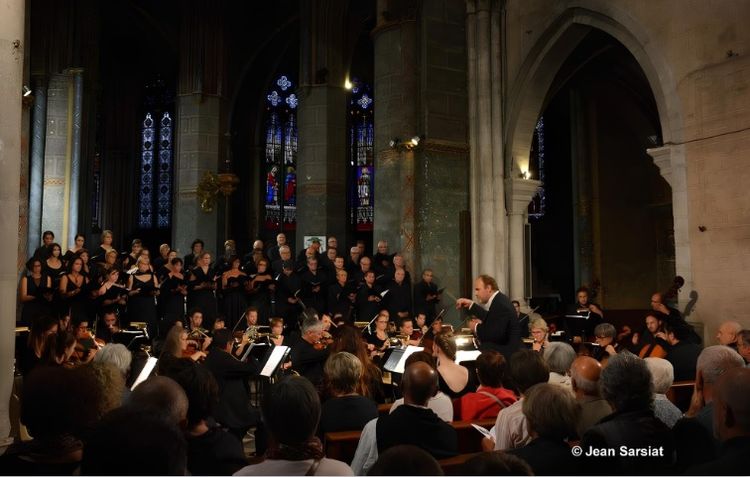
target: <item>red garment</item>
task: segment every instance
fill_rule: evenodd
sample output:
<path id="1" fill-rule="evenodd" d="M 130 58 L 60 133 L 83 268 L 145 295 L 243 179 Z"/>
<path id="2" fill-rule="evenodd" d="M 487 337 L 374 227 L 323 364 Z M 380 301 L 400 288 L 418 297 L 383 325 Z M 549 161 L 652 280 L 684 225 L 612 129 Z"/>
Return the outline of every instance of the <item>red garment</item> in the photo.
<path id="1" fill-rule="evenodd" d="M 496 418 L 502 408 L 498 402 L 490 397 L 479 392 L 480 391 L 491 393 L 503 402 L 506 408 L 516 402 L 517 398 L 513 392 L 505 388 L 495 388 L 480 386 L 476 392 L 468 393 L 460 398 L 454 400 L 454 420 L 471 420 L 492 418 Z"/>

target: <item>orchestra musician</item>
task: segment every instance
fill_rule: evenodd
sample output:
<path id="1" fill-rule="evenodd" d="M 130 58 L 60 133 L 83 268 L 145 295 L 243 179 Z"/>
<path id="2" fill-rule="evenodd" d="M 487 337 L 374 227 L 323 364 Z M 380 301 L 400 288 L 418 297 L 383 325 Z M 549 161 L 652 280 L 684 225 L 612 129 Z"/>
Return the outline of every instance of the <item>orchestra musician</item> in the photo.
<path id="1" fill-rule="evenodd" d="M 415 332 L 412 319 L 410 318 L 400 318 L 398 324 L 399 322 L 398 334 L 404 337 L 403 342 L 404 346 L 418 346 L 420 342 L 419 338 L 414 336 Z"/>
<path id="2" fill-rule="evenodd" d="M 201 311 L 197 309 L 193 309 L 188 315 L 187 331 L 188 333 L 188 344 L 194 344 L 196 350 L 198 350 L 206 352 L 212 340 L 207 330 L 202 327 L 203 321 L 203 315 Z"/>
<path id="3" fill-rule="evenodd" d="M 317 387 L 321 387 L 323 382 L 323 365 L 329 354 L 328 348 L 318 346 L 323 337 L 323 322 L 318 318 L 317 313 L 313 310 L 308 309 L 305 313 L 305 317 L 302 324 L 301 334 L 291 347 L 291 356 L 292 368 L 302 376 L 307 378 Z"/>
<path id="4" fill-rule="evenodd" d="M 79 319 L 74 322 L 75 337 L 74 354 L 75 360 L 80 363 L 87 363 L 91 361 L 96 353 L 104 344 L 101 340 L 97 341 L 89 329 L 89 322 L 85 319 Z"/>
<path id="5" fill-rule="evenodd" d="M 274 346 L 281 346 L 285 344 L 285 336 L 283 335 L 284 327 L 284 322 L 283 318 L 277 318 L 270 318 L 270 325 L 271 329 L 270 340 Z"/>
<path id="6" fill-rule="evenodd" d="M 528 326 L 531 336 L 533 340 L 532 345 L 532 350 L 542 352 L 549 343 L 548 337 L 549 335 L 549 329 L 546 321 L 541 318 L 533 319 Z"/>
<path id="7" fill-rule="evenodd" d="M 588 319 L 585 320 L 585 325 L 583 329 L 583 336 L 577 333 L 573 337 L 573 343 L 580 343 L 584 341 L 589 337 L 594 336 L 594 328 L 603 321 L 604 314 L 601 307 L 591 301 L 591 292 L 587 287 L 583 286 L 576 291 L 576 299 L 575 310 L 570 310 L 577 314 L 584 314 L 588 313 Z"/>
<path id="8" fill-rule="evenodd" d="M 105 308 L 102 313 L 97 326 L 96 325 L 95 338 L 100 340 L 105 344 L 111 343 L 115 334 L 120 331 L 119 324 L 119 320 L 115 308 Z"/>
<path id="9" fill-rule="evenodd" d="M 387 310 L 381 310 L 374 323 L 375 323 L 374 329 L 372 332 L 369 327 L 365 329 L 363 334 L 371 357 L 382 356 L 384 351 L 389 347 L 389 336 L 387 330 L 390 319 L 389 314 Z"/>

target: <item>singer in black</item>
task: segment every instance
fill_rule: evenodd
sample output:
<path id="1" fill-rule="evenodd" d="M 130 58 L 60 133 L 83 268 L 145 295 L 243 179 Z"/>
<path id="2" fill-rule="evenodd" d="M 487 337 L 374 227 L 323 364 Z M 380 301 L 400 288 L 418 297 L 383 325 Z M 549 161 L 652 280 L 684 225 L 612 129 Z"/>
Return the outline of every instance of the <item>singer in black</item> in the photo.
<path id="1" fill-rule="evenodd" d="M 477 317 L 469 322 L 469 327 L 480 341 L 480 350 L 490 349 L 495 350 L 504 355 L 506 361 L 510 362 L 510 357 L 520 346 L 520 332 L 519 323 L 513 306 L 507 296 L 499 292 L 498 286 L 494 278 L 487 275 L 480 275 L 475 281 L 475 295 L 480 305 L 467 298 L 459 298 L 456 303 L 456 308 L 467 308 L 469 313 Z"/>

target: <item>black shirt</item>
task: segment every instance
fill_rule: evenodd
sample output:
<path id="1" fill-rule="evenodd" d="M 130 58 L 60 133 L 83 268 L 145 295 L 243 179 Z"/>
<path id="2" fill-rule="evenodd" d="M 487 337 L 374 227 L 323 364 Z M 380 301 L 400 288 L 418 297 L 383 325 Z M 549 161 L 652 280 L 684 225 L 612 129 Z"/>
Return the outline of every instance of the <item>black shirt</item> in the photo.
<path id="1" fill-rule="evenodd" d="M 378 417 L 378 409 L 376 403 L 372 400 L 366 397 L 358 395 L 353 395 L 333 398 L 328 400 L 323 403 L 319 429 L 320 434 L 323 435 L 328 432 L 351 431 L 362 430 L 369 421 Z"/>
<path id="2" fill-rule="evenodd" d="M 192 475 L 231 475 L 248 464 L 241 443 L 232 435 L 217 426 L 211 428 L 205 433 L 199 436 L 187 436 L 188 449 L 187 456 L 187 467 Z"/>
<path id="3" fill-rule="evenodd" d="M 698 357 L 702 350 L 701 344 L 689 343 L 684 341 L 680 341 L 669 349 L 666 358 L 673 365 L 674 371 L 674 382 L 681 381 L 694 380 L 696 375 L 696 365 Z"/>

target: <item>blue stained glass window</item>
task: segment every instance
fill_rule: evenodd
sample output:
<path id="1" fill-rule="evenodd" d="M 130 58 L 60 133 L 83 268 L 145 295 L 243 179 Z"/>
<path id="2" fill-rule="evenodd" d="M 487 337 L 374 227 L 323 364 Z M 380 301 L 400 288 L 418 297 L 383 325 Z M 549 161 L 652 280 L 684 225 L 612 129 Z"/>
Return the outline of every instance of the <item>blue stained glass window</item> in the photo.
<path id="1" fill-rule="evenodd" d="M 140 174 L 140 193 L 139 200 L 140 204 L 139 225 L 142 228 L 151 228 L 153 225 L 153 164 L 155 129 L 152 114 L 147 112 L 142 124 L 142 144 Z"/>
<path id="2" fill-rule="evenodd" d="M 296 119 L 296 111 L 299 99 L 294 92 L 292 79 L 283 74 L 274 83 L 267 95 L 266 135 L 264 187 L 265 227 L 271 230 L 294 230 L 296 226 L 296 205 L 297 179 L 296 175 L 298 143 L 298 129 Z"/>
<path id="3" fill-rule="evenodd" d="M 146 87 L 145 110 L 141 127 L 140 182 L 139 192 L 138 223 L 140 229 L 168 229 L 171 225 L 172 214 L 174 126 L 171 110 L 174 100 L 173 93 L 169 91 L 161 80 L 157 80 Z"/>
<path id="4" fill-rule="evenodd" d="M 534 135 L 530 157 L 530 170 L 536 173 L 537 179 L 543 183 L 529 205 L 528 214 L 530 218 L 539 219 L 545 215 L 546 205 L 546 197 L 544 185 L 545 179 L 545 131 L 544 118 L 540 117 L 535 128 Z"/>
<path id="5" fill-rule="evenodd" d="M 373 98 L 371 86 L 357 79 L 353 79 L 350 93 L 348 110 L 349 114 L 349 154 L 350 179 L 349 198 L 350 222 L 356 231 L 372 231 L 374 220 L 374 146 Z"/>

